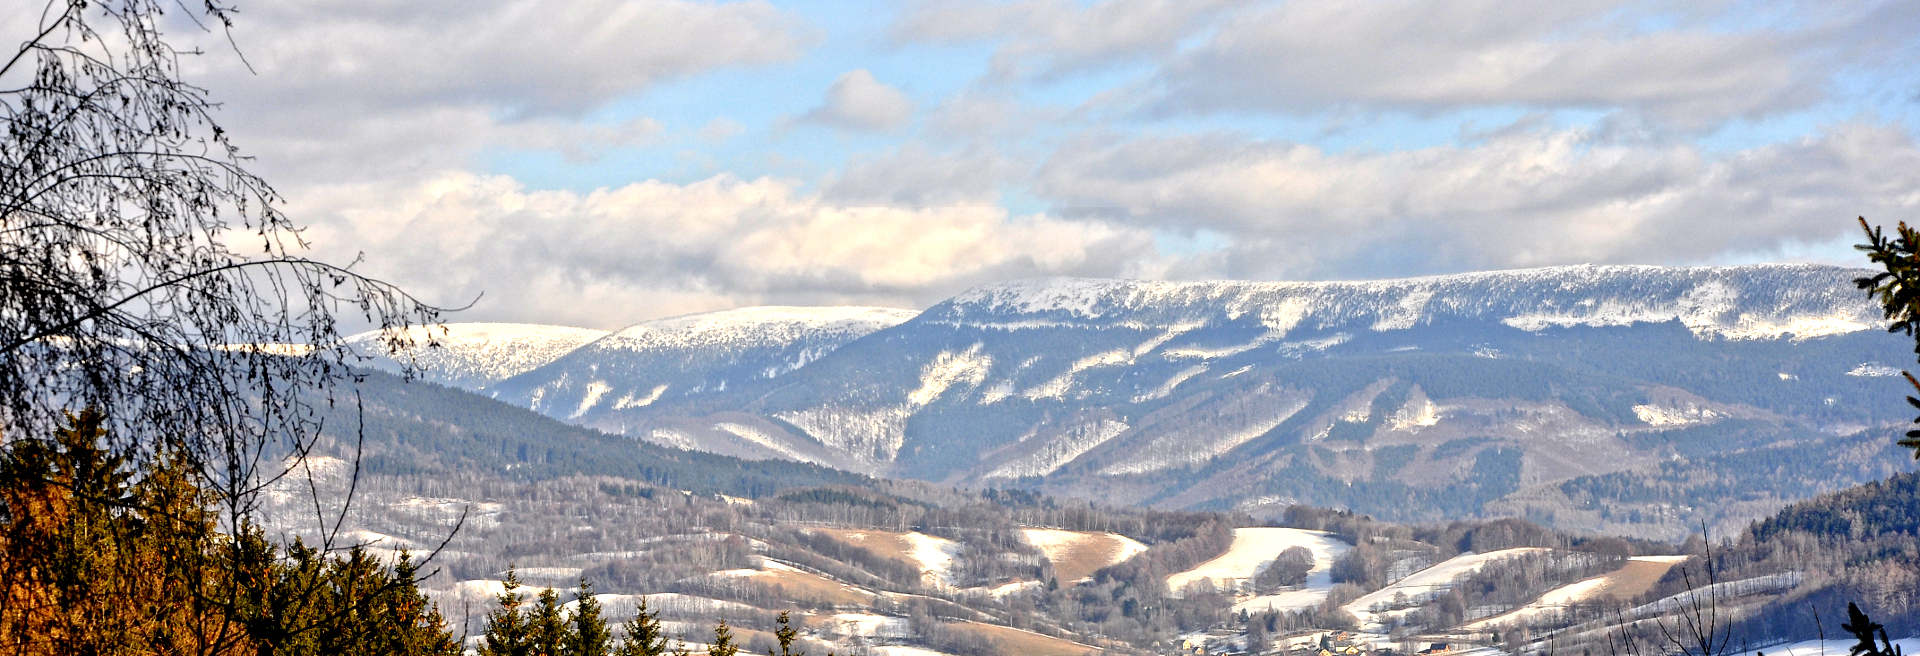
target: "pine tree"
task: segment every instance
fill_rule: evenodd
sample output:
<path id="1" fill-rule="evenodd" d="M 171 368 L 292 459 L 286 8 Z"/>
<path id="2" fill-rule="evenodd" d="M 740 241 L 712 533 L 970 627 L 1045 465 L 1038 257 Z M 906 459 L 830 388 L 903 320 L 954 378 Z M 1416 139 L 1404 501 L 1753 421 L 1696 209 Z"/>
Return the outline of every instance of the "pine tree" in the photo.
<path id="1" fill-rule="evenodd" d="M 625 636 L 614 656 L 665 656 L 669 651 L 668 642 L 660 625 L 657 612 L 650 612 L 645 598 L 640 597 L 637 609 L 638 614 L 634 618 L 623 625 Z"/>
<path id="2" fill-rule="evenodd" d="M 594 598 L 590 582 L 582 576 L 575 596 L 576 608 L 571 618 L 572 629 L 569 640 L 563 650 L 564 656 L 608 656 L 611 649 L 611 634 L 601 614 L 601 606 Z"/>
<path id="3" fill-rule="evenodd" d="M 561 616 L 557 594 L 551 587 L 542 591 L 538 597 L 538 602 L 529 619 L 529 623 L 533 646 L 531 652 L 537 656 L 561 656 L 563 648 L 569 641 L 571 635 L 566 620 Z"/>
<path id="4" fill-rule="evenodd" d="M 383 591 L 380 607 L 390 624 L 385 653 L 412 656 L 455 656 L 462 652 L 458 643 L 447 629 L 445 620 L 438 607 L 418 590 L 418 565 L 413 562 L 410 553 L 402 551 L 392 569 L 391 580 Z"/>
<path id="5" fill-rule="evenodd" d="M 737 656 L 739 649 L 734 643 L 733 635 L 727 623 L 723 620 L 716 625 L 714 632 L 714 641 L 708 646 L 708 656 Z"/>
<path id="6" fill-rule="evenodd" d="M 793 651 L 793 645 L 798 633 L 797 629 L 793 628 L 790 623 L 790 612 L 782 611 L 778 616 L 774 633 L 778 646 L 777 651 L 772 652 L 769 656 L 805 656 L 804 651 Z"/>
<path id="7" fill-rule="evenodd" d="M 504 589 L 499 598 L 499 608 L 487 615 L 483 649 L 479 652 L 485 656 L 534 656 L 531 627 L 527 618 L 520 608 L 524 603 L 518 592 L 520 582 L 514 570 L 510 566 L 504 581 Z"/>

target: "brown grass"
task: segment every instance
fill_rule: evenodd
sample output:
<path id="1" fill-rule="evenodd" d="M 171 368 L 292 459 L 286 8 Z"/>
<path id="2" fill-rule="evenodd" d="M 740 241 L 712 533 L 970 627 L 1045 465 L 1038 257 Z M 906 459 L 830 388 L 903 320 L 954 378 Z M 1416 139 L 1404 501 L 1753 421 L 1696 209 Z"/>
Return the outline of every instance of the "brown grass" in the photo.
<path id="1" fill-rule="evenodd" d="M 918 567 L 919 563 L 910 556 L 912 546 L 902 533 L 869 529 L 819 528 L 813 530 L 828 535 L 836 540 L 871 551 L 882 557 L 893 559 Z"/>
<path id="2" fill-rule="evenodd" d="M 1064 583 L 1075 583 L 1091 577 L 1094 572 L 1111 564 L 1118 558 L 1122 548 L 1120 541 L 1106 533 L 1081 533 L 1086 539 L 1076 541 L 1050 560 L 1057 578 Z"/>
<path id="3" fill-rule="evenodd" d="M 758 572 L 750 578 L 754 585 L 770 589 L 777 586 L 789 601 L 823 603 L 839 605 L 866 605 L 874 599 L 874 595 L 845 584 L 811 573 L 780 570 Z"/>
<path id="4" fill-rule="evenodd" d="M 1605 596 L 1618 600 L 1632 600 L 1646 593 L 1673 567 L 1680 563 L 1670 562 L 1628 561 L 1623 567 L 1605 575 L 1608 580 L 1602 589 Z"/>
<path id="5" fill-rule="evenodd" d="M 993 642 L 1001 654 L 1025 656 L 1084 656 L 1099 650 L 1095 647 L 1071 641 L 1007 627 L 968 621 L 949 623 L 950 628 L 979 635 Z"/>

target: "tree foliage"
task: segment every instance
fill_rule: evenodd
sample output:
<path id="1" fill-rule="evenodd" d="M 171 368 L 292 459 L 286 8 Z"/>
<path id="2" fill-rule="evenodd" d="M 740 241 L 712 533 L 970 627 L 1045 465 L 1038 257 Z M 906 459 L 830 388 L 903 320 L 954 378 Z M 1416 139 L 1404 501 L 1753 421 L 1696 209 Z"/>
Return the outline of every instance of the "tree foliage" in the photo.
<path id="1" fill-rule="evenodd" d="M 417 565 L 403 553 L 391 568 L 358 548 L 340 556 L 296 542 L 283 550 L 270 545 L 258 529 L 244 524 L 230 532 L 220 530 L 212 504 L 216 496 L 201 487 L 183 459 L 166 452 L 137 466 L 101 443 L 108 441 L 101 414 L 89 411 L 70 417 L 69 426 L 44 439 L 14 439 L 0 446 L 0 654 L 127 654 L 450 655 L 460 652 L 437 609 L 416 588 Z"/>
<path id="2" fill-rule="evenodd" d="M 1856 245 L 1878 269 L 1872 275 L 1856 278 L 1855 285 L 1880 304 L 1890 332 L 1900 332 L 1915 338 L 1915 354 L 1920 356 L 1920 309 L 1920 231 L 1899 221 L 1891 238 L 1882 229 L 1868 224 L 1864 217 L 1859 217 L 1859 222 L 1868 242 Z M 1920 429 L 1908 431 L 1899 444 L 1913 450 L 1915 459 L 1920 459 Z M 1920 393 L 1920 381 L 1909 372 L 1902 371 L 1904 378 Z M 1920 397 L 1907 396 L 1909 404 L 1920 410 Z M 1920 424 L 1920 416 L 1913 421 Z"/>
<path id="3" fill-rule="evenodd" d="M 433 320 L 439 311 L 352 267 L 310 259 L 300 226 L 279 209 L 281 199 L 271 185 L 247 169 L 248 161 L 217 122 L 210 93 L 182 79 L 183 58 L 198 54 L 170 43 L 160 25 L 166 12 L 212 29 L 229 26 L 234 10 L 215 1 L 176 4 L 170 0 L 48 0 L 27 42 L 0 54 L 0 323 L 0 432 L 42 436 L 61 426 L 66 408 L 97 407 L 119 446 L 137 460 L 167 449 L 201 471 L 208 488 L 245 512 L 249 496 L 281 466 L 278 458 L 259 458 L 263 449 L 302 454 L 321 431 L 315 412 L 336 402 L 335 385 L 361 357 L 341 339 L 344 321 L 391 329 Z M 390 329 L 388 347 L 406 346 L 408 334 Z"/>

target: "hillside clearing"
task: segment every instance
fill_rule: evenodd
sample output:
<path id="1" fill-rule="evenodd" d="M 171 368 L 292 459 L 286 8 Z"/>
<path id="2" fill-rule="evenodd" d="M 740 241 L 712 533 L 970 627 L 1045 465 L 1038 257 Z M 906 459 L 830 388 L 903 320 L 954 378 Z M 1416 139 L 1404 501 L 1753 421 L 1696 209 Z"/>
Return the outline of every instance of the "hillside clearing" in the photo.
<path id="1" fill-rule="evenodd" d="M 1645 556 L 1632 558 L 1616 570 L 1559 587 L 1548 591 L 1532 602 L 1504 613 L 1467 624 L 1459 628 L 1468 631 L 1481 631 L 1495 626 L 1529 624 L 1555 618 L 1573 605 L 1597 599 L 1631 600 L 1645 593 L 1671 568 L 1686 560 L 1687 556 Z"/>
<path id="2" fill-rule="evenodd" d="M 1306 591 L 1315 591 L 1316 597 L 1327 597 L 1327 589 L 1332 589 L 1332 580 L 1329 574 L 1333 562 L 1353 547 L 1326 531 L 1311 531 L 1294 527 L 1255 526 L 1233 528 L 1233 543 L 1226 552 L 1191 570 L 1167 577 L 1167 590 L 1176 592 L 1199 581 L 1210 581 L 1220 589 L 1238 589 L 1246 579 L 1251 579 L 1285 551 L 1294 547 L 1304 547 L 1313 553 L 1313 570 L 1309 570 Z"/>
<path id="3" fill-rule="evenodd" d="M 1063 583 L 1075 584 L 1089 580 L 1097 570 L 1122 562 L 1146 550 L 1146 545 L 1128 537 L 1113 533 L 1040 528 L 1021 528 L 1025 541 L 1041 551 L 1053 566 L 1055 577 Z"/>
<path id="4" fill-rule="evenodd" d="M 866 529 L 819 528 L 814 530 L 828 535 L 837 540 L 872 551 L 877 555 L 913 564 L 919 568 L 927 584 L 937 587 L 954 587 L 951 568 L 960 545 L 952 540 L 917 532 L 900 532 Z"/>
<path id="5" fill-rule="evenodd" d="M 948 623 L 948 627 L 953 630 L 970 633 L 987 639 L 999 647 L 999 653 L 1029 656 L 1082 656 L 1098 651 L 1096 647 L 1071 641 L 1013 628 L 968 621 Z"/>
<path id="6" fill-rule="evenodd" d="M 1410 610 L 1387 608 L 1399 597 L 1414 606 L 1447 590 L 1459 580 L 1478 572 L 1488 564 L 1499 560 L 1550 551 L 1539 547 L 1518 547 L 1482 553 L 1464 553 L 1414 573 L 1379 590 L 1366 594 L 1343 606 L 1342 609 L 1356 617 L 1364 629 L 1376 628 L 1383 625 L 1391 618 L 1405 614 Z"/>

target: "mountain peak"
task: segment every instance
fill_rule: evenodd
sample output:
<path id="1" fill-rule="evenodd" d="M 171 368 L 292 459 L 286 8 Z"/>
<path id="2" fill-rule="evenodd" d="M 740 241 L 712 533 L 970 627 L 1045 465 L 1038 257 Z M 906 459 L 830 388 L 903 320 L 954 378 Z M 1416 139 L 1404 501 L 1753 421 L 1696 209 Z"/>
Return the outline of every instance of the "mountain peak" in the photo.
<path id="1" fill-rule="evenodd" d="M 1850 284 L 1860 270 L 1809 264 L 1765 264 L 1722 267 L 1682 267 L 1589 264 L 1373 280 L 1297 282 L 1271 281 L 1206 281 L 1184 282 L 1062 278 L 1020 280 L 974 288 L 927 312 L 932 321 L 1014 327 L 1048 322 L 1073 325 L 1118 323 L 1161 327 L 1229 322 L 1251 317 L 1267 327 L 1277 339 L 1297 330 L 1399 330 L 1440 321 L 1462 320 L 1499 323 L 1529 331 L 1578 325 L 1608 326 L 1678 321 L 1697 335 L 1738 339 L 1804 338 L 1870 329 L 1879 319 L 1874 309 Z"/>
<path id="2" fill-rule="evenodd" d="M 618 331 L 607 338 L 604 345 L 632 348 L 652 348 L 740 342 L 790 342 L 802 335 L 831 333 L 864 334 L 903 323 L 917 315 L 916 311 L 894 308 L 859 306 L 757 306 L 678 316 L 645 321 Z"/>

